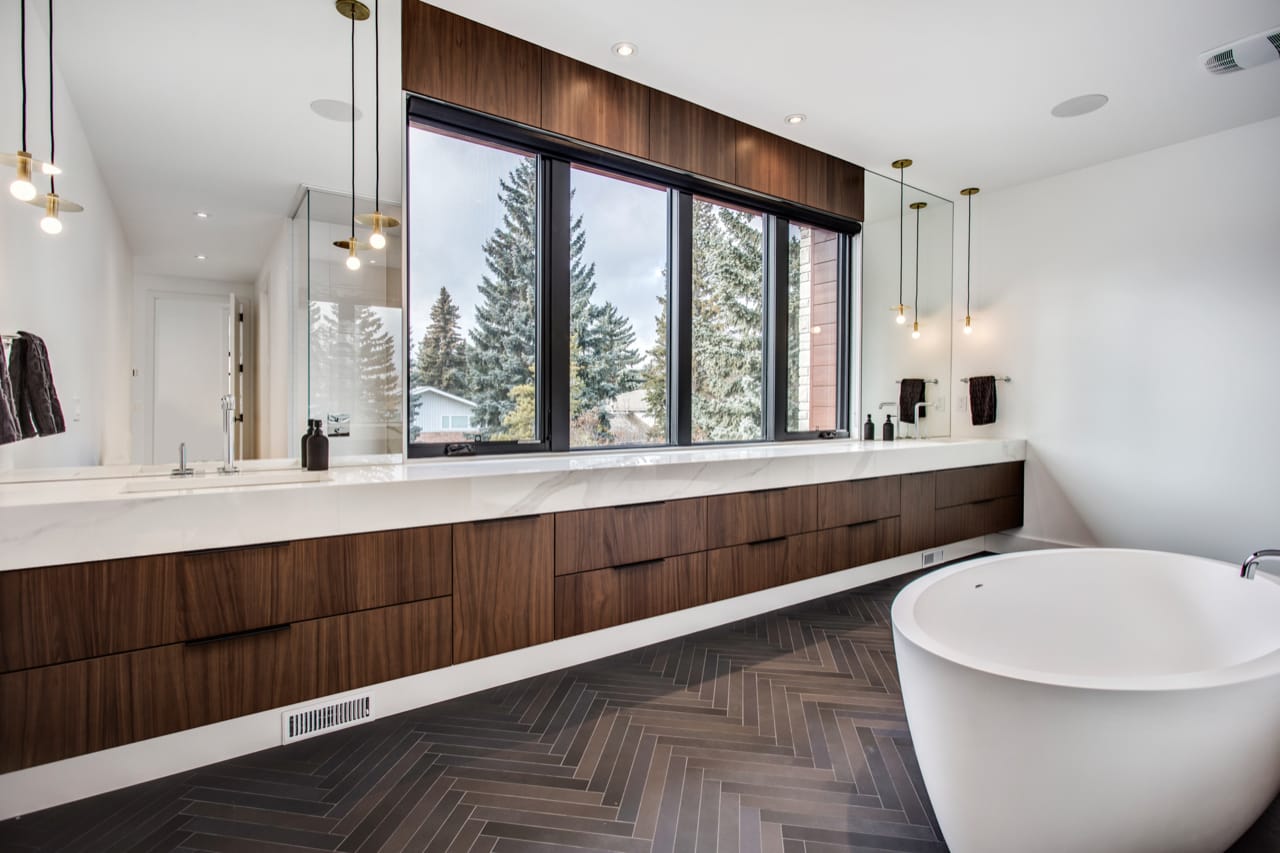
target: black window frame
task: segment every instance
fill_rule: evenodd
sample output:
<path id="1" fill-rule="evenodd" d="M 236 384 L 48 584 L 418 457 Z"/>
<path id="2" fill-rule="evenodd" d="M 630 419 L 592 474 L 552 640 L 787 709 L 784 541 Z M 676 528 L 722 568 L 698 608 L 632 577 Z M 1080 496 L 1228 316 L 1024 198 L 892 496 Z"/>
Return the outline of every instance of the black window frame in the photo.
<path id="1" fill-rule="evenodd" d="M 862 227 L 860 222 L 568 138 L 422 96 L 407 95 L 404 177 L 404 295 L 405 327 L 408 331 L 411 294 L 410 244 L 412 216 L 408 134 L 417 126 L 521 151 L 537 156 L 537 273 L 535 301 L 537 317 L 536 399 L 538 431 L 533 440 L 448 443 L 407 443 L 408 458 L 544 452 L 588 452 L 754 444 L 813 439 L 849 434 L 853 335 L 851 328 L 856 266 L 854 242 Z M 668 195 L 667 358 L 667 443 L 570 447 L 570 275 L 570 169 L 576 164 L 667 188 Z M 762 429 L 760 439 L 719 442 L 692 442 L 692 214 L 694 197 L 762 213 L 764 247 Z M 832 231 L 839 235 L 837 270 L 837 431 L 791 431 L 787 429 L 787 362 L 788 294 L 787 243 L 791 221 Z M 404 408 L 408 420 L 411 389 L 406 381 Z M 403 365 L 407 375 L 411 342 L 406 342 Z"/>

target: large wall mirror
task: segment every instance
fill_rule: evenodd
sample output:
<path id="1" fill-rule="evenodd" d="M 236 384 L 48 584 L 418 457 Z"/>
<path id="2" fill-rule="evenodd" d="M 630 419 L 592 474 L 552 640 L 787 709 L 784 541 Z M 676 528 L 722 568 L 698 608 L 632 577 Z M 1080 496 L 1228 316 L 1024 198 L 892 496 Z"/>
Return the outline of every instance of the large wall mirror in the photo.
<path id="1" fill-rule="evenodd" d="M 331 244 L 351 232 L 351 23 L 327 0 L 105 3 L 100 0 L 57 0 L 53 3 L 57 192 L 85 209 L 63 215 L 60 235 L 42 233 L 40 208 L 0 195 L 0 334 L 32 333 L 44 339 L 66 431 L 0 445 L 0 477 L 8 479 L 165 472 L 176 463 L 180 442 L 193 462 L 221 461 L 225 449 L 221 397 L 232 395 L 237 460 L 285 460 L 296 456 L 307 417 L 327 423 L 333 456 L 383 457 L 401 450 L 402 336 L 399 232 L 394 230 L 384 250 L 361 248 L 362 268 L 348 270 L 344 252 Z M 380 110 L 382 211 L 399 217 L 401 188 L 400 0 L 379 0 L 380 80 L 375 88 L 374 18 L 355 24 L 356 211 L 373 211 L 375 102 Z M 27 148 L 38 160 L 49 159 L 49 22 L 47 0 L 26 0 Z M 0 20 L 6 62 L 0 78 L 0 150 L 13 153 L 22 141 L 18 7 L 15 1 Z M 36 172 L 38 200 L 48 191 L 48 179 Z M 6 166 L 5 188 L 15 176 Z"/>
<path id="2" fill-rule="evenodd" d="M 872 414 L 878 440 L 887 414 L 899 424 L 900 383 L 904 379 L 924 379 L 924 413 L 918 422 L 920 438 L 950 436 L 950 413 L 947 399 L 951 383 L 953 224 L 953 203 L 908 185 L 900 186 L 898 179 L 866 171 L 866 218 L 862 235 L 862 289 L 860 421 Z M 916 424 L 898 425 L 897 437 L 910 440 L 917 436 Z M 905 305 L 903 324 L 897 322 L 898 305 Z M 912 335 L 918 321 L 919 337 Z"/>

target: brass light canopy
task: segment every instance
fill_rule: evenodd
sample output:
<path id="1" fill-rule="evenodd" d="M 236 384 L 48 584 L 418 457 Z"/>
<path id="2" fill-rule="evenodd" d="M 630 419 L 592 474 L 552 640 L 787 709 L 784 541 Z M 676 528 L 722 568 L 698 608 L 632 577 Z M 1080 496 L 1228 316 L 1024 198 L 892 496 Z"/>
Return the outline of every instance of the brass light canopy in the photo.
<path id="1" fill-rule="evenodd" d="M 354 21 L 362 21 L 367 20 L 370 16 L 370 10 L 368 6 L 359 0 L 336 0 L 335 7 L 339 14 Z"/>
<path id="2" fill-rule="evenodd" d="M 900 171 L 900 202 L 899 206 L 900 218 L 900 229 L 899 298 L 899 302 L 893 309 L 896 313 L 895 322 L 900 325 L 904 325 L 906 321 L 906 308 L 903 297 L 903 278 L 904 228 L 903 218 L 904 188 L 903 171 L 914 163 L 910 158 L 902 158 L 892 162 L 891 167 Z"/>
<path id="3" fill-rule="evenodd" d="M 927 207 L 927 202 L 919 201 L 910 204 L 910 208 L 916 212 L 916 250 L 915 273 L 915 290 L 914 303 L 912 307 L 913 317 L 913 327 L 911 335 L 913 339 L 919 339 L 921 335 L 918 317 L 919 287 L 919 255 L 920 233 L 919 223 L 920 211 Z"/>
<path id="4" fill-rule="evenodd" d="M 966 312 L 963 329 L 963 334 L 970 335 L 973 331 L 970 308 L 971 290 L 972 225 L 972 196 L 981 191 L 978 187 L 968 187 L 960 191 L 962 196 L 968 197 L 968 222 L 967 226 L 968 236 L 967 246 L 966 289 Z"/>

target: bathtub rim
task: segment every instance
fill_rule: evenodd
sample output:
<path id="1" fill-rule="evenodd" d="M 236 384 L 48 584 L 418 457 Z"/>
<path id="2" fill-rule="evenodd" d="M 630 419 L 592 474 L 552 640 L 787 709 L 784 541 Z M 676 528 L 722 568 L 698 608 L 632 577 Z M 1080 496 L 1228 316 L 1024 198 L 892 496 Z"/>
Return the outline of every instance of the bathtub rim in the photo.
<path id="1" fill-rule="evenodd" d="M 1014 552 L 971 559 L 933 571 L 913 581 L 900 591 L 891 605 L 891 624 L 896 638 L 900 637 L 922 651 L 960 666 L 994 676 L 1045 686 L 1108 692 L 1156 692 L 1206 689 L 1250 682 L 1280 675 L 1280 646 L 1257 657 L 1222 668 L 1148 676 L 1089 676 L 1054 672 L 1000 664 L 952 648 L 938 641 L 915 620 L 914 611 L 916 602 L 934 583 L 981 565 L 1046 555 L 1090 553 L 1158 555 L 1214 563 L 1239 571 L 1232 564 L 1200 556 L 1145 549 L 1119 548 L 1054 548 Z M 1253 581 L 1280 585 L 1280 580 L 1259 572 Z"/>

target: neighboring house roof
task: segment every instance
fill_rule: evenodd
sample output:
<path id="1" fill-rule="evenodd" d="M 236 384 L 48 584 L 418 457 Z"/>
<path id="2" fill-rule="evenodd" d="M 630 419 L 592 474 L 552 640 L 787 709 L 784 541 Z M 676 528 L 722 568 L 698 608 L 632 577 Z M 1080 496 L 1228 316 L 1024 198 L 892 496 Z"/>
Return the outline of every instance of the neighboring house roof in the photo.
<path id="1" fill-rule="evenodd" d="M 433 394 L 474 408 L 477 404 L 474 402 L 453 394 L 451 394 L 433 386 L 418 386 L 411 389 L 411 397 L 417 397 L 427 394 Z"/>

